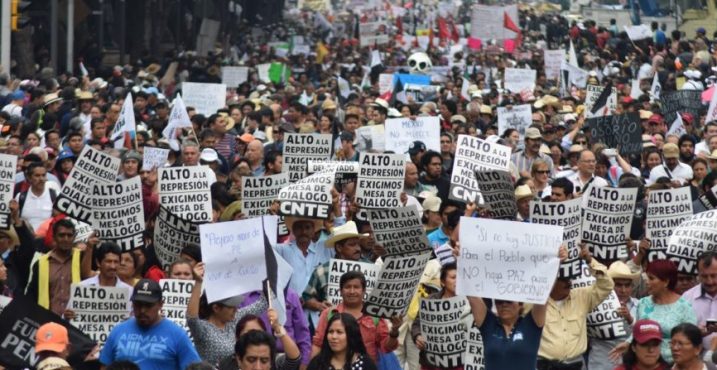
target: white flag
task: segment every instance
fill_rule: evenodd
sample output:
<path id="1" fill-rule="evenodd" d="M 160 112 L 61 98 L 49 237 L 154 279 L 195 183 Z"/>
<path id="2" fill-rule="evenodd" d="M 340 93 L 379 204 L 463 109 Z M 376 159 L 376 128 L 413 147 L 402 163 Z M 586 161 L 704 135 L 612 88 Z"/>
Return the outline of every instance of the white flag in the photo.
<path id="1" fill-rule="evenodd" d="M 653 100 L 658 100 L 660 97 L 661 91 L 661 87 L 657 71 L 655 71 L 650 91 L 650 94 Z"/>
<path id="2" fill-rule="evenodd" d="M 175 151 L 179 150 L 179 141 L 177 140 L 176 129 L 186 127 L 192 127 L 191 121 L 187 113 L 186 107 L 180 95 L 176 95 L 178 96 L 174 99 L 167 126 L 162 133 L 165 138 L 167 138 L 170 146 Z"/>
<path id="3" fill-rule="evenodd" d="M 88 70 L 86 68 L 83 63 L 84 62 L 80 62 L 79 65 L 81 73 L 81 76 L 88 76 L 89 74 Z"/>
<path id="4" fill-rule="evenodd" d="M 686 130 L 684 126 L 683 120 L 682 120 L 680 112 L 676 112 L 676 118 L 673 122 L 668 132 L 668 135 L 674 134 L 680 137 L 684 134 L 686 134 Z"/>
<path id="5" fill-rule="evenodd" d="M 305 90 L 304 89 L 300 97 L 299 102 L 301 104 L 308 107 L 310 103 L 310 99 Z"/>
<path id="6" fill-rule="evenodd" d="M 382 64 L 382 62 L 379 51 L 375 49 L 372 51 L 371 58 L 370 67 L 372 68 Z"/>
<path id="7" fill-rule="evenodd" d="M 712 121 L 717 120 L 717 89 L 714 89 L 708 110 L 705 120 L 705 122 L 709 122 Z"/>
<path id="8" fill-rule="evenodd" d="M 470 82 L 465 78 L 463 78 L 463 81 L 461 89 L 461 95 L 464 100 L 469 101 L 471 100 L 469 93 L 469 88 Z"/>
<path id="9" fill-rule="evenodd" d="M 579 67 L 578 62 L 578 61 L 575 50 L 572 40 L 570 41 L 569 58 L 568 63 L 576 67 Z"/>
<path id="10" fill-rule="evenodd" d="M 346 98 L 352 93 L 349 82 L 341 77 L 337 75 L 337 82 L 339 90 L 341 97 Z"/>
<path id="11" fill-rule="evenodd" d="M 115 125 L 112 133 L 109 139 L 114 142 L 114 148 L 119 149 L 125 147 L 126 139 L 126 135 L 128 133 L 131 141 L 136 134 L 136 126 L 135 119 L 132 96 L 129 92 L 126 97 L 120 113 L 120 115 Z"/>
<path id="12" fill-rule="evenodd" d="M 636 78 L 632 80 L 630 97 L 633 99 L 639 99 L 639 98 L 643 93 L 641 89 L 640 88 L 640 80 Z"/>

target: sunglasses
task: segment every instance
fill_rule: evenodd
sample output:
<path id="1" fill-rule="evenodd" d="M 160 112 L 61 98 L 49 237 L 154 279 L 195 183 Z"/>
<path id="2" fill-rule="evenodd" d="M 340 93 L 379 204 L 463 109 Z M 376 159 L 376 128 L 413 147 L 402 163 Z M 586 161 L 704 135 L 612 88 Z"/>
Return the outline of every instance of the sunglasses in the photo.
<path id="1" fill-rule="evenodd" d="M 534 171 L 538 174 L 550 174 L 550 171 L 548 170 L 544 170 L 546 171 Z"/>
<path id="2" fill-rule="evenodd" d="M 587 141 L 576 141 L 575 143 L 578 145 L 586 145 L 587 143 Z"/>

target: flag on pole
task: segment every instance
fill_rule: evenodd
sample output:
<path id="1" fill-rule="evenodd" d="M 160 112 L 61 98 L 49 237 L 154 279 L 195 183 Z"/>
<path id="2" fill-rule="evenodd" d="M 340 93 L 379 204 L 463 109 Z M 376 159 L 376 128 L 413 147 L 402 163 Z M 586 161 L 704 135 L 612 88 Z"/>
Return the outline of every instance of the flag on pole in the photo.
<path id="1" fill-rule="evenodd" d="M 136 134 L 136 129 L 135 116 L 132 97 L 131 93 L 128 93 L 126 97 L 120 113 L 120 115 L 113 129 L 110 139 L 114 144 L 114 149 L 119 149 L 123 148 L 132 149 L 134 146 Z"/>
<path id="2" fill-rule="evenodd" d="M 667 134 L 669 135 L 674 134 L 678 136 L 679 137 L 683 136 L 682 135 L 687 133 L 684 124 L 683 120 L 682 120 L 680 112 L 676 112 L 676 118 L 673 122 Z"/>
<path id="3" fill-rule="evenodd" d="M 464 77 L 463 79 L 462 77 L 461 97 L 466 101 L 470 101 L 469 88 L 470 84 L 469 80 Z"/>
<path id="4" fill-rule="evenodd" d="M 657 72 L 658 71 L 655 71 L 650 91 L 650 94 L 653 100 L 658 100 L 660 99 L 661 89 L 661 85 L 659 81 L 659 76 Z"/>
<path id="5" fill-rule="evenodd" d="M 408 104 L 408 101 L 405 92 L 403 84 L 400 79 L 397 79 L 397 80 L 392 93 L 391 96 L 391 101 L 389 105 L 394 106 L 396 101 L 403 102 L 401 103 Z"/>
<path id="6" fill-rule="evenodd" d="M 173 150 L 178 151 L 180 147 L 178 139 L 177 130 L 186 127 L 192 127 L 192 124 L 187 112 L 186 107 L 179 93 L 172 103 L 172 107 L 166 128 L 162 132 L 163 136 L 168 139 L 169 145 Z"/>
<path id="7" fill-rule="evenodd" d="M 705 118 L 705 122 L 710 122 L 716 120 L 717 120 L 717 92 L 714 92 L 712 95 L 707 113 L 706 117 Z"/>
<path id="8" fill-rule="evenodd" d="M 515 39 L 515 49 L 519 48 L 522 42 L 522 33 L 519 27 L 516 26 L 516 25 L 509 15 L 508 12 L 504 11 L 503 27 L 508 29 L 516 33 L 517 33 L 517 35 Z"/>
<path id="9" fill-rule="evenodd" d="M 577 58 L 573 42 L 572 43 L 572 39 L 570 42 L 569 56 L 568 63 L 576 67 L 579 67 Z"/>
<path id="10" fill-rule="evenodd" d="M 595 102 L 591 110 L 592 114 L 601 116 L 605 116 L 607 114 L 598 114 L 598 112 L 602 110 L 609 109 L 608 102 L 612 93 L 612 83 L 608 82 L 607 86 L 605 86 Z"/>

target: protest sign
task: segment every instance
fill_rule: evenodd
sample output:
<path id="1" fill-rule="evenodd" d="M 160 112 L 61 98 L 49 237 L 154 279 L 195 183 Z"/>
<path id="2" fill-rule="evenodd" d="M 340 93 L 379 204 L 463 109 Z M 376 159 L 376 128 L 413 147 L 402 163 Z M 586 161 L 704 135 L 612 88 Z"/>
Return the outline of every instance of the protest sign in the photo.
<path id="1" fill-rule="evenodd" d="M 451 184 L 449 194 L 449 199 L 464 202 L 474 202 L 477 204 L 483 204 L 483 199 L 475 175 L 476 171 L 496 170 L 509 171 L 510 162 L 511 148 L 506 146 L 485 141 L 475 137 L 464 135 L 458 135 L 457 145 L 451 178 Z"/>
<path id="2" fill-rule="evenodd" d="M 565 50 L 561 49 L 557 50 L 544 50 L 544 54 L 545 74 L 547 79 L 558 79 L 560 74 L 561 65 L 565 58 Z"/>
<path id="3" fill-rule="evenodd" d="M 608 297 L 592 310 L 588 313 L 587 320 L 588 337 L 605 340 L 610 340 L 627 337 L 629 325 L 624 319 L 617 314 L 617 310 L 621 305 L 615 292 L 611 291 Z M 583 262 L 582 267 L 582 273 L 579 277 L 572 280 L 572 287 L 576 288 L 592 286 L 595 281 L 587 264 Z"/>
<path id="4" fill-rule="evenodd" d="M 307 169 L 309 174 L 328 170 L 335 171 L 336 175 L 335 180 L 335 185 L 340 188 L 349 182 L 353 182 L 356 180 L 360 166 L 358 162 L 350 161 L 335 161 L 329 160 L 325 161 L 309 160 Z"/>
<path id="5" fill-rule="evenodd" d="M 419 254 L 385 256 L 375 287 L 365 300 L 363 309 L 368 315 L 389 319 L 395 316 L 403 317 L 406 312 L 415 292 L 426 265 L 431 257 L 429 250 Z"/>
<path id="6" fill-rule="evenodd" d="M 617 108 L 617 89 L 612 86 L 612 92 L 604 108 L 599 110 L 595 113 L 591 113 L 596 102 L 604 89 L 603 87 L 591 84 L 587 85 L 585 103 L 585 118 L 601 117 L 614 114 Z"/>
<path id="7" fill-rule="evenodd" d="M 160 205 L 159 212 L 156 220 L 153 239 L 155 252 L 164 269 L 166 269 L 170 264 L 178 259 L 182 248 L 189 244 L 199 245 L 200 241 L 198 228 L 199 224 L 194 222 L 183 219 L 164 206 Z"/>
<path id="8" fill-rule="evenodd" d="M 281 189 L 277 198 L 280 202 L 280 214 L 286 216 L 293 216 L 324 219 L 328 217 L 332 204 L 331 188 L 333 188 L 335 173 L 332 169 L 311 175 Z"/>
<path id="9" fill-rule="evenodd" d="M 362 47 L 380 45 L 387 44 L 389 41 L 388 31 L 386 25 L 382 22 L 365 22 L 359 24 L 359 30 L 360 46 Z"/>
<path id="10" fill-rule="evenodd" d="M 561 73 L 560 77 L 561 83 L 566 85 L 569 88 L 571 84 L 579 88 L 585 88 L 587 84 L 588 72 L 582 69 L 575 65 L 571 64 L 564 60 L 563 59 L 561 66 Z"/>
<path id="11" fill-rule="evenodd" d="M 661 108 L 665 122 L 671 123 L 675 121 L 677 112 L 685 113 L 689 113 L 693 115 L 693 117 L 700 117 L 700 113 L 702 109 L 701 95 L 701 91 L 697 90 L 680 90 L 676 91 L 662 92 L 660 96 Z"/>
<path id="12" fill-rule="evenodd" d="M 388 154 L 360 153 L 359 162 L 361 166 L 359 172 L 356 188 L 356 201 L 359 206 L 363 208 L 395 208 L 401 206 L 400 195 L 403 190 L 405 167 L 405 156 L 401 154 Z"/>
<path id="13" fill-rule="evenodd" d="M 355 261 L 335 259 L 331 259 L 328 264 L 329 270 L 327 293 L 326 298 L 334 307 L 342 302 L 339 285 L 340 279 L 343 274 L 349 271 L 361 271 L 364 275 L 366 279 L 366 288 L 364 294 L 364 301 L 375 287 L 379 272 L 380 266 L 370 263 Z"/>
<path id="14" fill-rule="evenodd" d="M 112 184 L 94 184 L 93 187 L 91 203 L 92 207 L 92 224 L 94 229 L 98 231 L 100 240 L 116 242 L 124 252 L 143 247 L 144 243 L 143 234 L 145 227 L 144 211 L 142 197 L 141 180 L 138 175 L 127 180 Z"/>
<path id="15" fill-rule="evenodd" d="M 554 225 L 563 227 L 563 242 L 568 251 L 568 258 L 560 264 L 559 271 L 559 277 L 573 278 L 581 275 L 581 261 L 579 257 L 582 220 L 581 213 L 581 206 L 582 200 L 578 198 L 561 202 L 541 202 L 531 201 L 530 206 L 530 222 L 536 224 Z"/>
<path id="16" fill-rule="evenodd" d="M 632 25 L 630 26 L 626 25 L 623 27 L 631 41 L 636 41 L 644 39 L 650 39 L 653 37 L 653 33 L 650 28 L 650 27 L 644 24 L 638 25 Z"/>
<path id="17" fill-rule="evenodd" d="M 39 306 L 30 299 L 22 296 L 16 296 L 5 308 L 0 315 L 0 364 L 8 369 L 14 369 L 35 368 L 39 360 L 34 350 L 37 330 L 41 325 L 50 322 L 54 322 L 67 327 L 69 340 L 69 356 L 67 360 L 71 364 L 77 364 L 83 362 L 85 357 L 94 349 L 96 343 L 84 333 L 70 324 L 54 313 Z"/>
<path id="18" fill-rule="evenodd" d="M 509 172 L 505 171 L 475 171 L 476 178 L 483 200 L 482 206 L 489 209 L 494 219 L 513 219 L 517 212 L 516 200 L 511 176 Z"/>
<path id="19" fill-rule="evenodd" d="M 182 82 L 182 96 L 186 106 L 194 107 L 197 113 L 208 116 L 216 113 L 220 109 L 224 108 L 226 104 L 226 94 L 227 84 Z"/>
<path id="20" fill-rule="evenodd" d="M 285 133 L 285 142 L 283 148 L 283 167 L 282 172 L 288 172 L 289 176 L 289 181 L 293 183 L 307 176 L 307 164 L 309 160 L 327 160 L 330 158 L 332 146 L 332 134 L 307 134 Z"/>
<path id="21" fill-rule="evenodd" d="M 667 259 L 666 252 L 670 237 L 675 229 L 685 220 L 691 217 L 693 213 L 690 187 L 681 187 L 681 188 L 662 190 L 650 190 L 648 197 L 646 216 L 646 236 L 650 241 L 650 247 L 647 258 L 649 262 L 659 259 Z"/>
<path id="22" fill-rule="evenodd" d="M 199 226 L 201 244 L 202 258 L 205 263 L 205 291 L 209 303 L 214 302 L 257 290 L 262 290 L 263 282 L 267 276 L 264 243 L 265 233 L 271 245 L 276 245 L 277 225 L 277 216 L 263 216 L 255 218 L 220 223 L 204 224 Z"/>
<path id="23" fill-rule="evenodd" d="M 98 285 L 90 285 L 72 284 L 67 308 L 75 313 L 75 317 L 71 320 L 72 324 L 95 341 L 104 345 L 111 330 L 118 324 L 124 321 L 129 317 L 130 309 L 130 292 L 128 288 L 108 287 L 102 287 Z"/>
<path id="24" fill-rule="evenodd" d="M 474 323 L 471 327 L 468 332 L 466 351 L 464 355 L 464 370 L 485 370 L 484 353 L 484 346 L 481 333 L 480 332 L 480 328 Z"/>
<path id="25" fill-rule="evenodd" d="M 528 104 L 513 106 L 511 108 L 505 107 L 498 107 L 497 111 L 499 131 L 501 136 L 507 129 L 514 129 L 518 131 L 520 136 L 520 143 L 524 143 L 525 131 L 532 123 L 531 106 Z"/>
<path id="26" fill-rule="evenodd" d="M 374 125 L 372 126 L 365 126 L 359 127 L 356 131 L 356 135 L 358 143 L 356 147 L 357 151 L 362 152 L 383 152 L 385 149 L 385 139 L 384 132 L 385 130 L 384 125 Z"/>
<path id="27" fill-rule="evenodd" d="M 457 296 L 452 298 L 442 299 L 435 299 L 421 298 L 419 312 L 421 335 L 425 338 L 426 344 L 424 352 L 426 360 L 430 366 L 441 368 L 453 368 L 460 367 L 463 363 L 463 358 L 466 347 L 466 336 L 468 329 L 463 318 L 468 303 L 465 297 Z"/>
<path id="28" fill-rule="evenodd" d="M 414 141 L 419 141 L 423 142 L 428 150 L 436 151 L 440 153 L 440 121 L 439 117 L 418 117 L 414 121 L 409 118 L 397 118 L 385 120 L 385 150 L 397 153 L 407 153 L 410 146 Z"/>
<path id="29" fill-rule="evenodd" d="M 375 241 L 385 249 L 387 256 L 425 251 L 430 249 L 430 245 L 428 241 L 416 206 L 409 206 L 383 210 L 371 209 L 367 211 L 369 220 Z"/>
<path id="30" fill-rule="evenodd" d="M 518 17 L 517 5 L 504 6 L 491 6 L 479 4 L 475 4 L 472 8 L 470 23 L 470 34 L 471 38 L 484 40 L 486 42 L 492 39 L 500 40 L 516 38 L 516 33 L 504 27 L 504 16 L 505 12 L 517 25 Z"/>
<path id="31" fill-rule="evenodd" d="M 15 186 L 15 180 L 17 161 L 17 155 L 0 154 L 0 229 L 8 230 L 12 222 L 10 216 L 9 202 L 13 199 L 13 194 Z"/>
<path id="32" fill-rule="evenodd" d="M 212 208 L 210 188 L 212 184 L 209 174 L 212 170 L 208 167 L 204 166 L 189 166 L 187 167 L 180 167 L 160 168 L 158 172 L 159 178 L 158 182 L 159 186 L 159 203 L 172 213 L 185 220 L 201 223 L 202 222 L 210 222 L 212 219 Z"/>
<path id="33" fill-rule="evenodd" d="M 640 154 L 642 151 L 642 126 L 638 113 L 626 113 L 628 114 L 613 115 L 591 118 L 586 121 L 586 129 L 590 130 L 592 143 L 599 142 L 603 143 L 609 148 L 619 149 L 620 154 L 624 156 L 635 154 Z"/>
<path id="34" fill-rule="evenodd" d="M 460 295 L 499 299 L 538 304 L 545 304 L 557 274 L 559 264 L 558 251 L 563 239 L 563 226 L 541 225 L 520 222 L 461 217 L 459 235 L 461 243 L 460 256 L 458 264 L 456 292 Z"/>
<path id="35" fill-rule="evenodd" d="M 626 242 L 631 227 L 638 188 L 613 188 L 594 186 L 589 186 L 583 195 L 584 215 L 582 223 L 582 241 L 586 242 L 594 258 L 606 265 L 618 259 L 624 259 L 628 257 Z"/>
<path id="36" fill-rule="evenodd" d="M 164 167 L 167 163 L 169 153 L 169 149 L 158 148 L 154 147 L 144 147 L 142 169 L 148 171 L 159 168 Z"/>
<path id="37" fill-rule="evenodd" d="M 249 68 L 240 66 L 223 66 L 222 69 L 222 83 L 231 88 L 238 88 L 239 85 L 247 81 Z"/>
<path id="38" fill-rule="evenodd" d="M 708 191 L 707 191 L 698 199 L 703 206 L 704 206 L 706 210 L 710 210 L 717 207 L 717 185 L 715 185 Z"/>
<path id="39" fill-rule="evenodd" d="M 268 214 L 270 206 L 276 198 L 282 187 L 288 185 L 288 173 L 281 173 L 275 175 L 260 177 L 252 177 L 248 176 L 242 177 L 242 188 L 241 211 L 245 216 L 249 218 Z"/>
<path id="40" fill-rule="evenodd" d="M 162 316 L 168 319 L 181 327 L 191 336 L 189 329 L 186 322 L 186 313 L 189 301 L 194 285 L 194 280 L 165 279 L 161 279 L 159 283 L 162 290 L 162 296 L 163 304 L 161 312 Z"/>
<path id="41" fill-rule="evenodd" d="M 64 184 L 56 200 L 55 206 L 62 212 L 67 215 L 78 220 L 89 223 L 92 216 L 91 207 L 91 199 L 94 184 L 110 184 L 115 182 L 120 166 L 121 160 L 110 155 L 97 150 L 86 144 L 81 153 Z"/>
<path id="42" fill-rule="evenodd" d="M 393 91 L 393 84 L 394 78 L 393 74 L 380 74 L 379 77 L 378 81 L 379 87 L 379 95 L 383 95 L 389 93 Z"/>
<path id="43" fill-rule="evenodd" d="M 697 266 L 697 262 L 702 253 L 717 250 L 717 210 L 710 210 L 696 214 L 682 222 L 675 230 L 670 238 L 666 254 L 669 259 L 675 262 L 680 273 L 696 275 L 698 271 Z"/>
<path id="44" fill-rule="evenodd" d="M 524 90 L 533 91 L 535 87 L 536 71 L 531 69 L 509 68 L 505 68 L 503 87 L 513 93 L 519 93 Z"/>
<path id="45" fill-rule="evenodd" d="M 83 242 L 87 242 L 89 238 L 95 231 L 90 224 L 70 218 L 67 218 L 72 221 L 75 227 L 75 235 L 74 242 L 77 243 Z"/>

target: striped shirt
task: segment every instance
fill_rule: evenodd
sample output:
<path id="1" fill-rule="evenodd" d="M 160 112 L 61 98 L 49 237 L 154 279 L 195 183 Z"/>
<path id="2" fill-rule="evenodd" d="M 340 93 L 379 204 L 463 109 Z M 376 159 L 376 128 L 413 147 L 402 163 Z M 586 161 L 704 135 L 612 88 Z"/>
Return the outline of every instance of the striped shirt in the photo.
<path id="1" fill-rule="evenodd" d="M 551 174 L 553 173 L 553 162 L 551 158 L 546 154 L 542 153 L 538 153 L 537 157 L 530 158 L 527 156 L 525 151 L 521 151 L 515 153 L 511 155 L 511 161 L 515 166 L 519 172 L 530 172 L 533 161 L 537 158 L 540 158 L 546 161 L 549 167 Z"/>
<path id="2" fill-rule="evenodd" d="M 214 149 L 221 155 L 229 160 L 231 160 L 236 152 L 237 148 L 236 147 L 236 143 L 235 136 L 228 133 L 225 133 L 221 138 L 217 137 L 217 140 Z"/>

